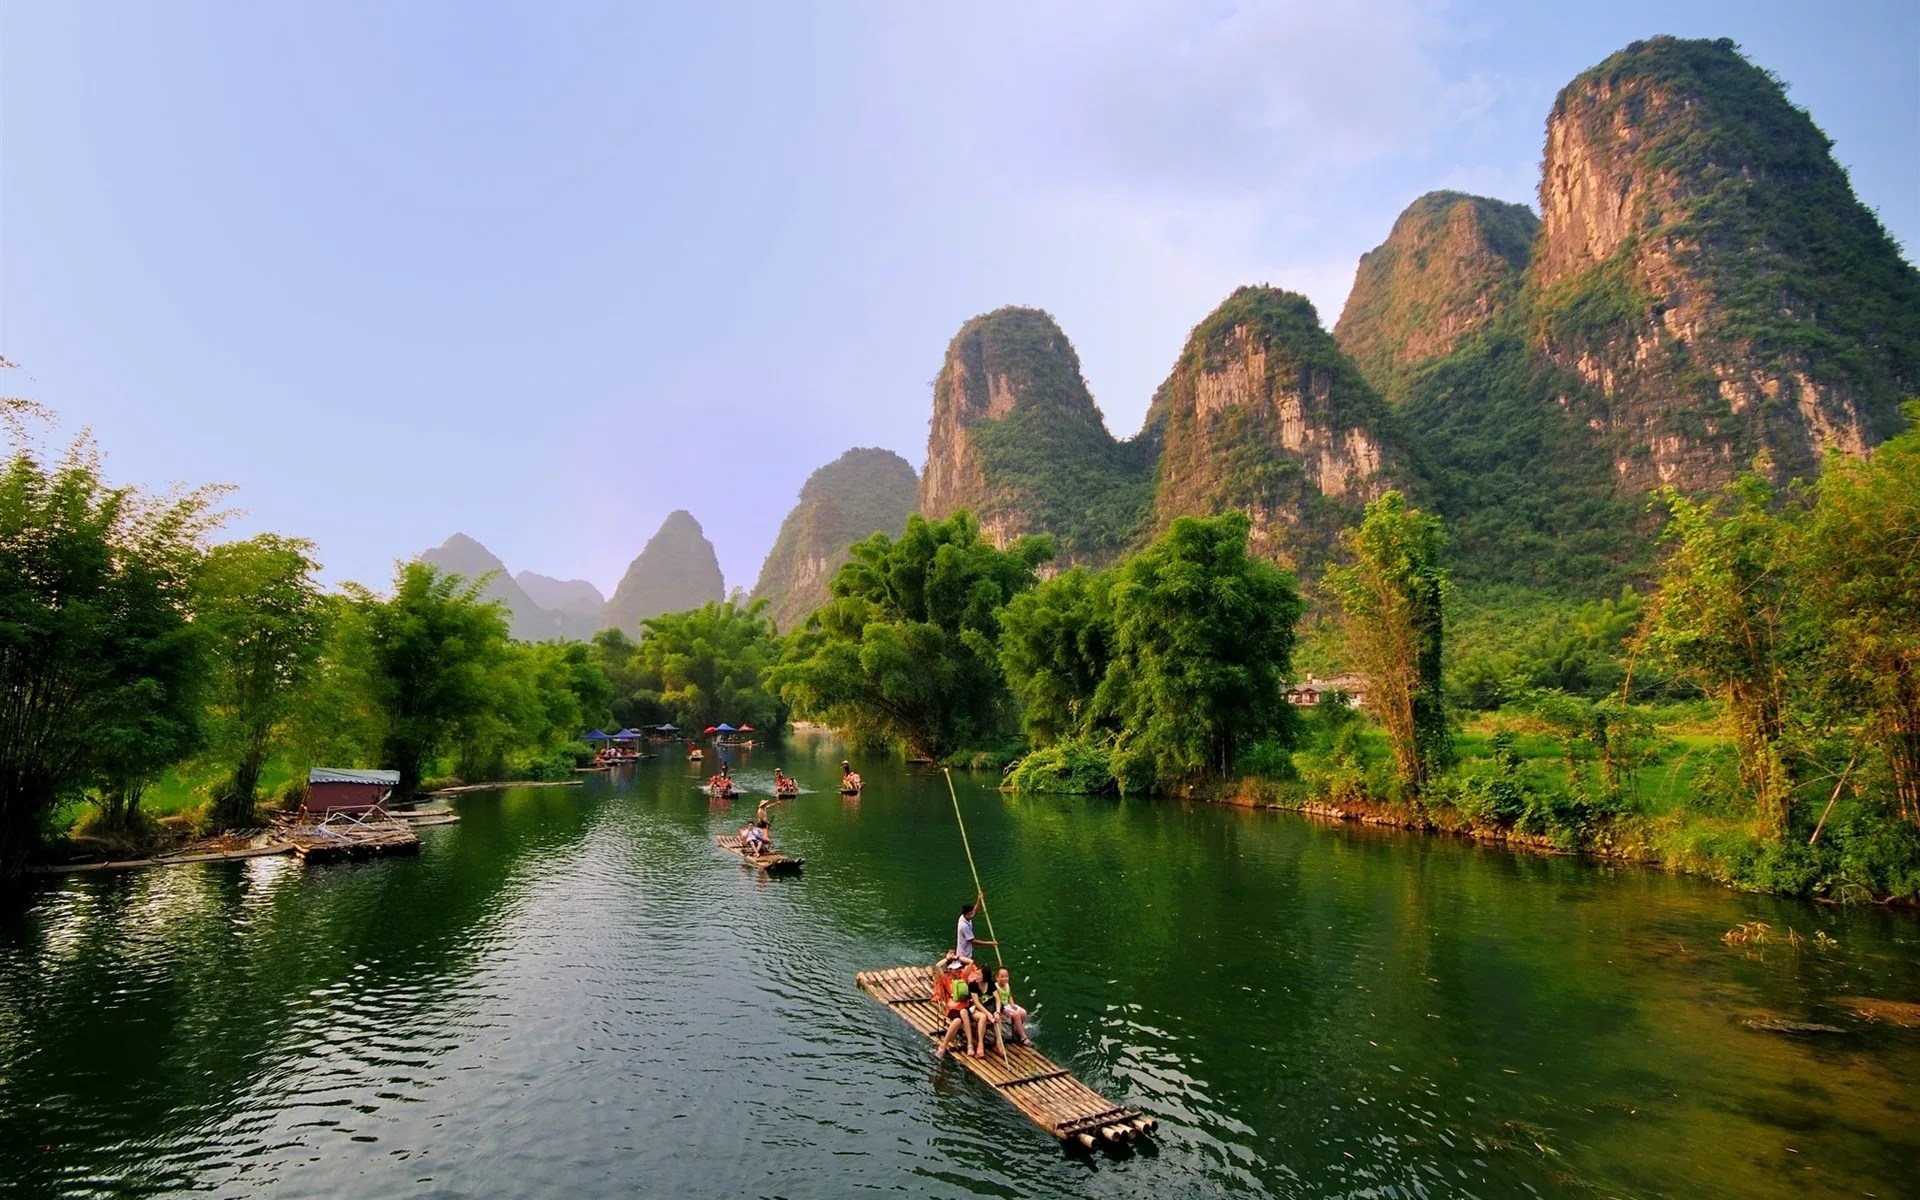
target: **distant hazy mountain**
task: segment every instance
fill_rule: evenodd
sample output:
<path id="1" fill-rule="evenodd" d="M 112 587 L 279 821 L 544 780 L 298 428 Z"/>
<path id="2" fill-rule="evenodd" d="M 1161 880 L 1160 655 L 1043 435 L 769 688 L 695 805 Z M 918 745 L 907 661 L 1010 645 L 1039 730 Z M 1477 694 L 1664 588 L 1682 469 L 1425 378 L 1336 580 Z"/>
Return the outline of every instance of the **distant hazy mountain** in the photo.
<path id="1" fill-rule="evenodd" d="M 534 602 L 558 616 L 564 636 L 584 640 L 603 627 L 607 601 L 593 584 L 584 580 L 561 580 L 524 570 L 515 575 L 515 580 Z"/>
<path id="2" fill-rule="evenodd" d="M 783 631 L 795 627 L 828 598 L 828 584 L 834 572 L 848 559 L 849 546 L 877 531 L 899 535 L 918 502 L 918 482 L 913 467 L 895 452 L 875 448 L 855 448 L 814 472 L 802 489 L 798 501 L 784 521 L 775 544 L 765 560 L 752 597 L 770 601 L 769 615 Z"/>
<path id="3" fill-rule="evenodd" d="M 537 641 L 563 636 L 563 622 L 560 615 L 545 608 L 534 601 L 494 554 L 477 540 L 457 532 L 440 546 L 422 553 L 418 559 L 443 571 L 473 580 L 492 573 L 486 585 L 485 596 L 503 602 L 508 611 L 511 635 L 518 640 Z"/>
<path id="4" fill-rule="evenodd" d="M 715 552 L 696 519 L 682 509 L 670 514 L 628 569 L 607 605 L 603 624 L 637 637 L 640 621 L 653 616 L 695 608 L 724 597 L 723 579 Z"/>

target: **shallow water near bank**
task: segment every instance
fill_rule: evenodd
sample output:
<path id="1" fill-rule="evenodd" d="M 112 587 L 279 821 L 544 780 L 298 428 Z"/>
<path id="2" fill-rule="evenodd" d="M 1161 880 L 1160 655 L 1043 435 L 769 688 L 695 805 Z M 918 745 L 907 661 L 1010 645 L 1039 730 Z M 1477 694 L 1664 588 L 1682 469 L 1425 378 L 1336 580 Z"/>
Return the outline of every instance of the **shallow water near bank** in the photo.
<path id="1" fill-rule="evenodd" d="M 855 800 L 833 793 L 841 749 L 822 738 L 737 755 L 745 797 L 717 806 L 696 789 L 698 768 L 667 758 L 567 787 L 457 796 L 461 824 L 424 830 L 420 857 L 311 868 L 278 858 L 41 881 L 0 902 L 0 1175 L 27 1195 L 526 1196 L 1529 1196 L 1895 1196 L 1910 1188 L 1920 1153 L 1920 1031 L 1858 1020 L 1846 997 L 1920 1002 L 1920 924 L 1911 913 L 1826 908 L 1725 893 L 1689 879 L 1268 813 L 1150 801 L 1002 796 L 987 776 L 955 776 L 990 905 L 1042 1050 L 1104 1094 L 1162 1119 L 1156 1146 L 1127 1156 L 1072 1156 L 853 987 L 854 971 L 928 960 L 950 944 L 955 911 L 972 887 L 940 773 L 861 760 L 869 789 Z M 762 879 L 711 840 L 744 824 L 780 764 L 813 791 L 775 810 L 776 842 L 808 860 L 801 877 Z M 1828 1024 L 1844 1033 L 1794 1035 L 1750 1029 L 1748 1019 Z M 1776 940 L 1729 948 L 1724 932 L 1758 919 Z"/>

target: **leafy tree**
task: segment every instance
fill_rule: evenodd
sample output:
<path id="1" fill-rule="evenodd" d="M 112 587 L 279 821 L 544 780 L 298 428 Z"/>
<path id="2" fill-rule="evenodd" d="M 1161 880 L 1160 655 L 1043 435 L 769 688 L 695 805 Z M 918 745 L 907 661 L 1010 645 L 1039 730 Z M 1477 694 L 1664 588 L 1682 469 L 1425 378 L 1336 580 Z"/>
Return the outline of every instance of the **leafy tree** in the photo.
<path id="1" fill-rule="evenodd" d="M 212 745 L 232 773 L 215 791 L 215 820 L 224 827 L 239 827 L 253 823 L 256 790 L 261 771 L 278 738 L 284 734 L 303 686 L 317 663 L 325 630 L 326 607 L 316 581 L 311 542 L 268 534 L 215 547 L 207 555 L 196 578 L 196 624 L 204 636 L 211 678 L 207 709 Z"/>
<path id="2" fill-rule="evenodd" d="M 731 600 L 708 603 L 697 609 L 643 620 L 643 635 L 632 660 L 640 681 L 633 697 L 642 704 L 652 701 L 684 729 L 703 729 L 718 722 L 747 723 L 774 734 L 787 724 L 788 706 L 764 681 L 779 654 L 779 641 L 771 620 L 765 616 L 770 604 L 764 599 L 742 606 Z"/>
<path id="3" fill-rule="evenodd" d="M 1035 586 L 1035 568 L 1053 555 L 1050 538 L 1021 538 L 1005 551 L 984 540 L 972 515 L 963 510 L 940 522 L 913 515 L 898 540 L 880 533 L 858 543 L 831 583 L 832 598 L 792 638 L 769 680 L 800 715 L 832 724 L 857 738 L 900 741 L 915 753 L 937 758 L 1000 733 L 1008 723 L 1010 699 L 998 666 L 999 613 L 1011 598 Z"/>
<path id="4" fill-rule="evenodd" d="M 503 608 L 482 598 L 484 583 L 446 574 L 415 560 L 399 565 L 391 597 L 379 597 L 358 584 L 347 585 L 365 649 L 367 687 L 382 724 L 380 763 L 400 773 L 399 797 L 415 793 L 426 769 L 454 734 L 457 723 L 487 709 L 490 701 L 489 676 L 506 654 L 508 630 Z"/>
<path id="5" fill-rule="evenodd" d="M 1352 562 L 1328 569 L 1323 582 L 1340 605 L 1351 663 L 1368 678 L 1366 706 L 1388 733 L 1400 787 L 1416 798 L 1436 771 L 1452 761 L 1452 746 L 1446 723 L 1442 689 L 1443 603 L 1448 581 L 1442 562 L 1444 535 L 1439 519 L 1408 507 L 1402 494 L 1391 490 L 1369 504 L 1361 525 L 1342 534 L 1341 543 Z"/>
<path id="6" fill-rule="evenodd" d="M 1093 700 L 1113 657 L 1115 634 L 1112 593 L 1117 573 L 1074 568 L 1012 598 L 1000 615 L 999 660 L 1009 688 L 1020 707 L 1022 727 L 1036 746 L 1047 746 L 1063 738 L 1089 731 L 1096 724 Z"/>
<path id="7" fill-rule="evenodd" d="M 0 874 L 17 870 L 38 840 L 43 819 L 58 802 L 99 786 L 113 824 L 132 822 L 144 783 L 197 742 L 201 651 L 190 617 L 191 583 L 204 538 L 217 523 L 213 488 L 160 499 L 105 483 L 92 447 L 81 441 L 56 465 L 46 466 L 24 447 L 0 471 Z"/>
<path id="8" fill-rule="evenodd" d="M 1673 670 L 1723 702 L 1737 747 L 1741 782 L 1755 799 L 1766 831 L 1777 840 L 1790 825 L 1793 782 L 1784 751 L 1790 704 L 1789 688 L 1797 596 L 1793 568 L 1794 539 L 1789 524 L 1772 510 L 1774 491 L 1760 478 L 1748 475 L 1730 486 L 1721 500 L 1692 501 L 1670 488 L 1660 494 L 1672 513 L 1662 538 L 1668 550 L 1642 632 L 1640 645 Z"/>
<path id="9" fill-rule="evenodd" d="M 1901 817 L 1920 824 L 1920 432 L 1910 431 L 1881 445 L 1864 462 L 1838 453 L 1830 456 L 1820 479 L 1796 595 L 1807 603 L 1820 638 L 1818 668 L 1825 691 L 1838 711 L 1863 714 L 1862 733 L 1885 758 Z M 1920 408 L 1908 410 L 1920 423 Z"/>
<path id="10" fill-rule="evenodd" d="M 1162 785 L 1204 774 L 1230 774 L 1241 751 L 1257 741 L 1276 738 L 1290 746 L 1295 716 L 1283 697 L 1302 604 L 1291 574 L 1247 554 L 1250 519 L 1236 511 L 1216 518 L 1177 518 L 1166 533 L 1122 566 L 1112 592 L 1114 639 L 1112 660 L 1095 702 L 1097 708 L 1114 713 L 1124 729 L 1117 760 L 1121 782 L 1134 787 L 1146 772 L 1124 766 L 1130 761 L 1149 770 Z"/>
<path id="11" fill-rule="evenodd" d="M 612 688 L 584 645 L 576 642 L 510 643 L 483 673 L 480 701 L 454 722 L 455 774 L 464 780 L 526 778 L 530 764 L 548 759 L 557 746 L 573 745 L 586 725 L 605 722 Z"/>

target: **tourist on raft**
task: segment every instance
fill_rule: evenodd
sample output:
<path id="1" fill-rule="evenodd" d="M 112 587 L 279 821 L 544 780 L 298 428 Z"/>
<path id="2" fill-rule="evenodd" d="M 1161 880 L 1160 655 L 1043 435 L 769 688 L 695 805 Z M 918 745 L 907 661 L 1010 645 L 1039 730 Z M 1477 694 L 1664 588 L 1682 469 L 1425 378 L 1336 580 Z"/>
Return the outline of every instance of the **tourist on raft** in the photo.
<path id="1" fill-rule="evenodd" d="M 935 1001 L 945 1006 L 946 1028 L 934 1056 L 937 1060 L 944 1057 L 957 1032 L 961 1034 L 966 1054 L 971 1057 L 983 1057 L 980 1033 L 981 1027 L 973 1013 L 974 994 L 981 981 L 981 970 L 970 959 L 954 954 L 947 954 L 933 965 L 933 993 Z"/>
<path id="2" fill-rule="evenodd" d="M 860 775 L 852 771 L 850 761 L 843 759 L 842 768 L 843 772 L 841 786 L 843 792 L 856 792 L 862 789 L 862 781 Z"/>
<path id="3" fill-rule="evenodd" d="M 980 1028 L 980 1042 L 984 1052 L 987 1029 L 992 1028 L 998 1047 L 1004 1050 L 1001 1028 L 1002 1022 L 1011 1022 L 1013 1029 L 1013 1039 L 1018 1045 L 1031 1046 L 1032 1042 L 1025 1029 L 1027 1010 L 1012 1001 L 1009 970 L 1003 966 L 979 988 L 975 997 L 975 1016 Z"/>
<path id="4" fill-rule="evenodd" d="M 749 853 L 757 855 L 771 852 L 770 829 L 766 820 L 762 819 L 750 826 L 742 829 L 740 834 L 743 846 Z"/>
<path id="5" fill-rule="evenodd" d="M 777 795 L 788 790 L 797 790 L 797 781 L 785 775 L 781 768 L 775 767 L 774 772 L 774 786 Z"/>

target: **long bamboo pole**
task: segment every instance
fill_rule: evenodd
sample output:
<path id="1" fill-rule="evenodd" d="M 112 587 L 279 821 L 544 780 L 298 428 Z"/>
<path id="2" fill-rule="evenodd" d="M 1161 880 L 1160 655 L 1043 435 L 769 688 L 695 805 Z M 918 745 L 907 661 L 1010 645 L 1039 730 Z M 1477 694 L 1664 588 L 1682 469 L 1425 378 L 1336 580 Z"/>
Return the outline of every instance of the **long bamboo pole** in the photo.
<path id="1" fill-rule="evenodd" d="M 988 928 L 989 936 L 995 950 L 996 968 L 1004 965 L 999 942 L 984 895 L 971 849 L 969 840 L 949 768 L 942 767 L 949 790 L 971 875 L 976 887 L 976 899 Z M 994 1034 L 1005 1066 L 1010 1070 L 1009 1059 L 999 1027 L 999 1014 L 995 1013 Z M 999 999 L 1002 1008 L 1013 1003 L 1010 987 L 1006 994 Z"/>

